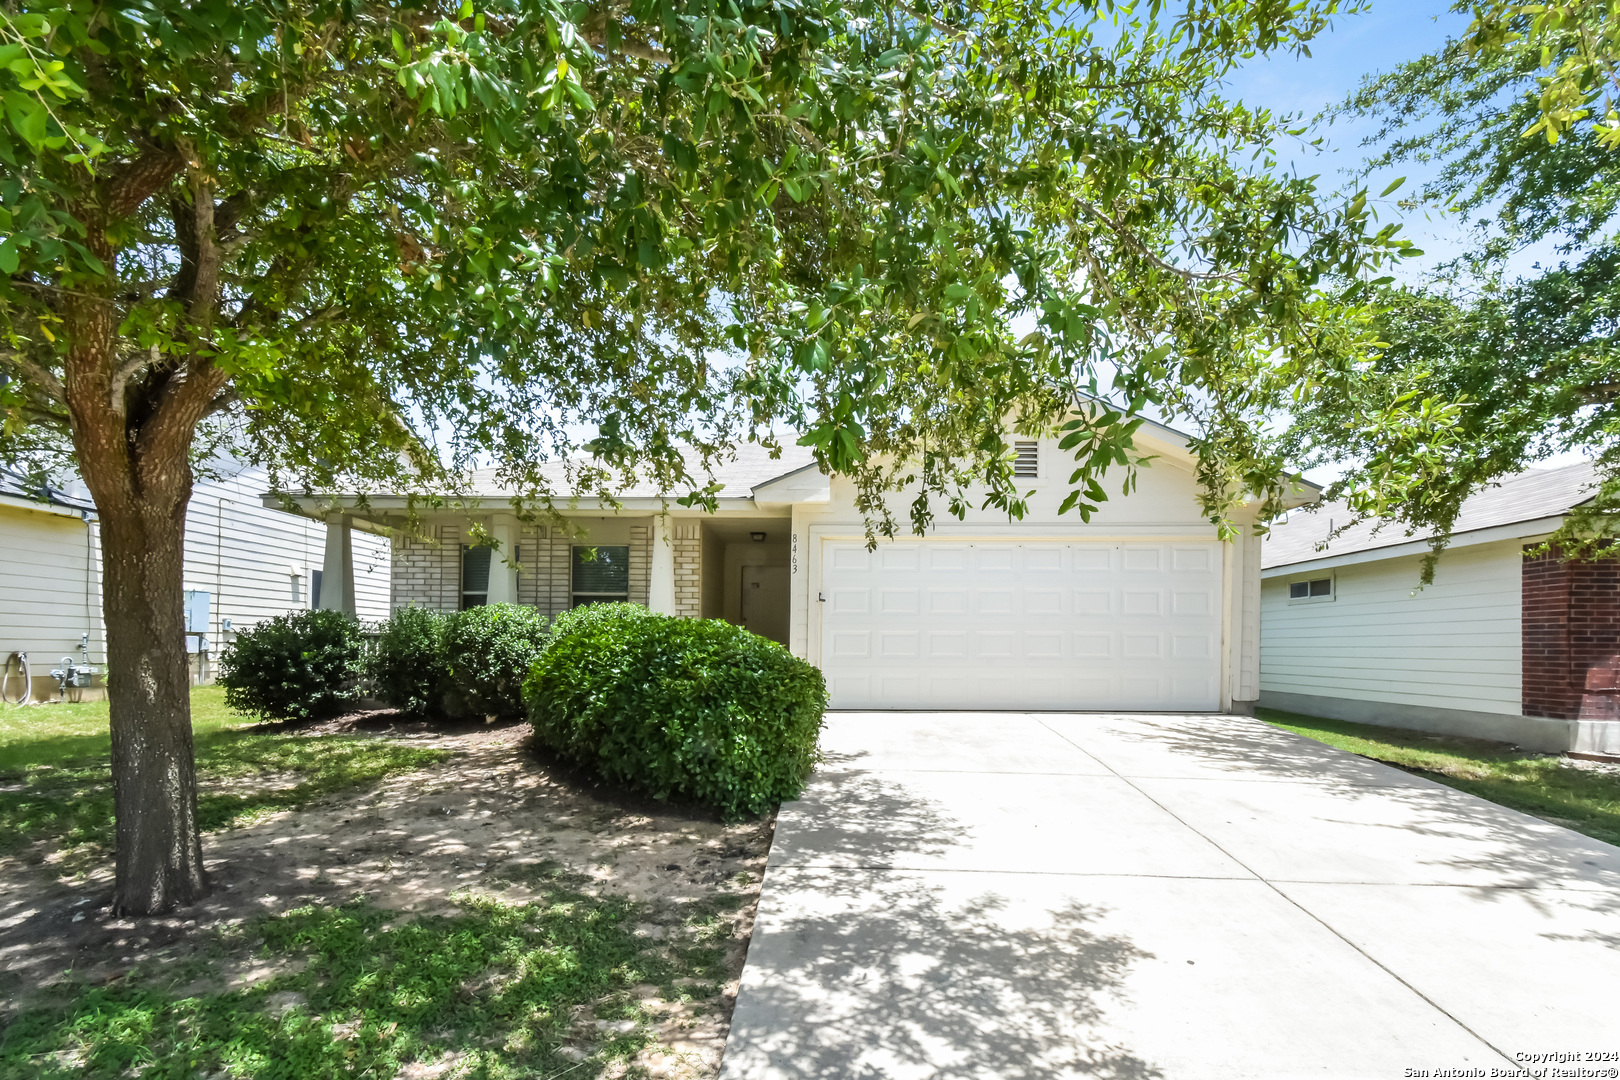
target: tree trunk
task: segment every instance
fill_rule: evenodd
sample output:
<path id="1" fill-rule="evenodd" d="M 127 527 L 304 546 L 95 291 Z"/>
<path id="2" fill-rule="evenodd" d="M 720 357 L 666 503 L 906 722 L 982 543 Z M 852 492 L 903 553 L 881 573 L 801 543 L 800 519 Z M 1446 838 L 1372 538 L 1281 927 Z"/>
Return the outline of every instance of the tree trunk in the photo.
<path id="1" fill-rule="evenodd" d="M 116 836 L 116 910 L 130 914 L 154 914 L 197 900 L 207 892 L 196 815 L 197 799 L 183 608 L 183 546 L 185 513 L 190 490 L 189 465 L 182 455 L 177 466 L 185 471 L 184 497 L 156 498 L 139 494 L 100 510 L 103 556 L 103 611 L 106 624 Z"/>

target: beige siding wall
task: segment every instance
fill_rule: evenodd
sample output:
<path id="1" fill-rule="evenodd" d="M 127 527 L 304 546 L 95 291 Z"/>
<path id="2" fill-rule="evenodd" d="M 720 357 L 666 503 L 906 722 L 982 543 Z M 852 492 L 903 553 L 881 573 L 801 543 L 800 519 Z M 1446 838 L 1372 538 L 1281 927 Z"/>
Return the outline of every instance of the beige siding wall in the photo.
<path id="1" fill-rule="evenodd" d="M 1434 584 L 1417 592 L 1421 557 L 1416 555 L 1335 568 L 1335 599 L 1330 602 L 1288 602 L 1289 581 L 1328 575 L 1328 571 L 1268 577 L 1262 589 L 1261 686 L 1262 691 L 1517 715 L 1521 708 L 1521 552 L 1517 541 L 1450 549 L 1439 561 Z"/>

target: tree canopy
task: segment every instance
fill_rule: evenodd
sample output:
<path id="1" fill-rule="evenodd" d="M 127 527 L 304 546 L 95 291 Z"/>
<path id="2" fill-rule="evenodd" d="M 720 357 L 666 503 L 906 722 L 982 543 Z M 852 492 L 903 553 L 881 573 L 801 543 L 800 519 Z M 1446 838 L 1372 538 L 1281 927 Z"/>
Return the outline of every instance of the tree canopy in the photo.
<path id="1" fill-rule="evenodd" d="M 1286 445 L 1301 461 L 1350 461 L 1353 466 L 1331 491 L 1365 514 L 1385 514 L 1436 534 L 1436 550 L 1444 545 L 1464 499 L 1487 484 L 1560 452 L 1583 451 L 1598 460 L 1601 483 L 1593 502 L 1572 517 L 1557 539 L 1571 550 L 1597 551 L 1595 542 L 1613 534 L 1620 502 L 1620 291 L 1615 224 L 1620 205 L 1620 157 L 1616 154 L 1615 64 L 1619 18 L 1607 3 L 1583 2 L 1548 6 L 1489 5 L 1478 10 L 1469 30 L 1437 51 L 1365 81 L 1343 108 L 1379 120 L 1369 170 L 1416 162 L 1436 169 L 1409 204 L 1442 207 L 1470 228 L 1470 247 L 1418 285 L 1386 290 L 1375 326 L 1383 347 L 1368 361 L 1325 383 L 1300 401 Z M 1552 246 L 1558 261 L 1518 275 L 1508 261 L 1535 245 Z"/>
<path id="2" fill-rule="evenodd" d="M 1374 272 L 1405 243 L 1370 220 L 1365 192 L 1335 199 L 1275 167 L 1282 120 L 1223 97 L 1219 80 L 1246 57 L 1301 47 L 1337 11 L 1337 1 L 1154 0 L 1139 7 L 1043 0 L 490 0 L 486 3 L 253 0 L 23 0 L 0 6 L 0 330 L 0 452 L 39 463 L 65 449 L 95 498 L 103 528 L 121 908 L 156 911 L 201 892 L 180 632 L 180 536 L 198 434 L 223 429 L 239 450 L 311 490 L 455 492 L 475 456 L 492 462 L 521 498 L 546 499 L 545 461 L 591 451 L 577 483 L 603 486 L 634 468 L 695 499 L 713 498 L 681 447 L 712 457 L 737 441 L 794 429 L 828 468 L 854 475 L 876 531 L 896 529 L 884 492 L 920 484 L 912 525 L 975 500 L 1021 514 L 1005 432 L 1063 429 L 1076 462 L 1068 508 L 1084 517 L 1104 498 L 1103 469 L 1132 463 L 1131 437 L 1146 406 L 1194 423 L 1208 514 L 1225 529 L 1239 500 L 1277 496 L 1287 465 L 1265 434 L 1265 411 L 1284 388 L 1353 366 L 1367 339 L 1364 304 Z"/>
<path id="3" fill-rule="evenodd" d="M 13 231 L 0 250 L 0 306 L 8 336 L 8 434 L 30 422 L 67 431 L 90 304 L 105 309 L 108 357 L 88 408 L 110 423 L 184 426 L 215 410 L 239 420 L 250 448 L 316 489 L 451 482 L 472 454 L 493 458 L 520 486 L 542 487 L 535 461 L 571 450 L 566 432 L 589 424 L 604 462 L 653 464 L 681 482 L 678 441 L 716 448 L 783 418 L 804 430 L 827 466 L 852 471 L 893 454 L 926 464 L 940 491 L 997 454 L 1004 416 L 1054 417 L 1099 371 L 1124 402 L 1199 414 L 1214 489 L 1273 479 L 1248 426 L 1256 367 L 1280 350 L 1296 363 L 1355 351 L 1356 331 L 1338 300 L 1390 237 L 1372 242 L 1362 205 L 1322 203 L 1310 183 L 1268 169 L 1276 119 L 1221 98 L 1215 81 L 1247 53 L 1294 46 L 1320 28 L 1333 7 L 1201 2 L 1143 13 L 1001 0 L 915 8 L 886 2 L 566 5 L 509 1 L 484 6 L 236 3 L 29 4 L 7 17 L 6 205 Z M 1117 461 L 1126 419 L 1081 436 Z M 1003 500 L 1018 498 L 993 462 L 987 478 Z"/>

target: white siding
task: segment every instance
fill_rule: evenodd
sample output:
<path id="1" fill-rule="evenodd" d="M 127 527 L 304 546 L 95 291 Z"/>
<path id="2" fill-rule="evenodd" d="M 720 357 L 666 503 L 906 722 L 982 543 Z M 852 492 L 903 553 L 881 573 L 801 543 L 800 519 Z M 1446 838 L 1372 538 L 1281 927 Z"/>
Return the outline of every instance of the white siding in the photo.
<path id="1" fill-rule="evenodd" d="M 93 522 L 88 524 L 77 515 L 0 506 L 0 661 L 14 651 L 29 653 L 36 677 L 53 667 L 64 656 L 80 657 L 81 635 L 89 634 L 92 663 L 102 659 L 100 607 L 99 555 Z"/>
<path id="2" fill-rule="evenodd" d="M 229 618 L 236 631 L 278 614 L 310 608 L 319 599 L 311 595 L 313 573 L 323 566 L 326 527 L 324 523 L 263 506 L 261 500 L 269 484 L 263 469 L 247 468 L 223 480 L 197 482 L 187 514 L 184 588 L 210 592 L 210 636 L 215 645 L 230 639 L 221 635 L 221 619 Z M 358 616 L 367 622 L 388 617 L 391 569 L 389 540 L 357 530 L 353 532 L 354 576 Z"/>
<path id="3" fill-rule="evenodd" d="M 321 569 L 324 554 L 325 524 L 262 506 L 260 500 L 268 484 L 264 470 L 245 469 L 221 481 L 198 481 L 187 514 L 183 589 L 210 592 L 209 638 L 215 658 L 234 635 L 222 633 L 222 620 L 229 617 L 236 632 L 277 614 L 311 606 L 311 571 Z M 0 505 L 0 660 L 14 650 L 30 653 L 36 672 L 50 668 L 64 655 L 80 656 L 80 635 L 90 634 L 89 662 L 106 664 L 101 608 L 99 531 L 93 520 L 87 525 L 79 516 Z M 353 536 L 357 609 L 362 621 L 387 618 L 390 586 L 390 551 L 387 539 L 358 531 Z"/>
<path id="4" fill-rule="evenodd" d="M 1434 584 L 1419 591 L 1420 555 L 1345 566 L 1313 573 L 1278 574 L 1263 581 L 1262 598 L 1261 687 L 1263 691 L 1515 715 L 1521 711 L 1521 546 L 1514 540 L 1450 550 L 1439 560 Z M 1331 574 L 1335 579 L 1334 601 L 1288 603 L 1288 582 Z"/>

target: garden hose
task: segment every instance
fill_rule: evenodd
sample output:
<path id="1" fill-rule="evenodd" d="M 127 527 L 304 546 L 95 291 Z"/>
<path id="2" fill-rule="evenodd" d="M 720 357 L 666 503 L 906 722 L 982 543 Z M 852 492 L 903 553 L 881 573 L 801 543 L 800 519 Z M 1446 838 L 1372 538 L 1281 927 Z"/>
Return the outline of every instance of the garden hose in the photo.
<path id="1" fill-rule="evenodd" d="M 26 652 L 13 651 L 7 658 L 3 668 L 0 668 L 0 702 L 16 705 L 25 705 L 31 701 L 31 671 Z M 20 675 L 22 682 L 20 694 L 15 701 L 9 696 L 8 689 L 13 677 L 14 664 Z"/>

